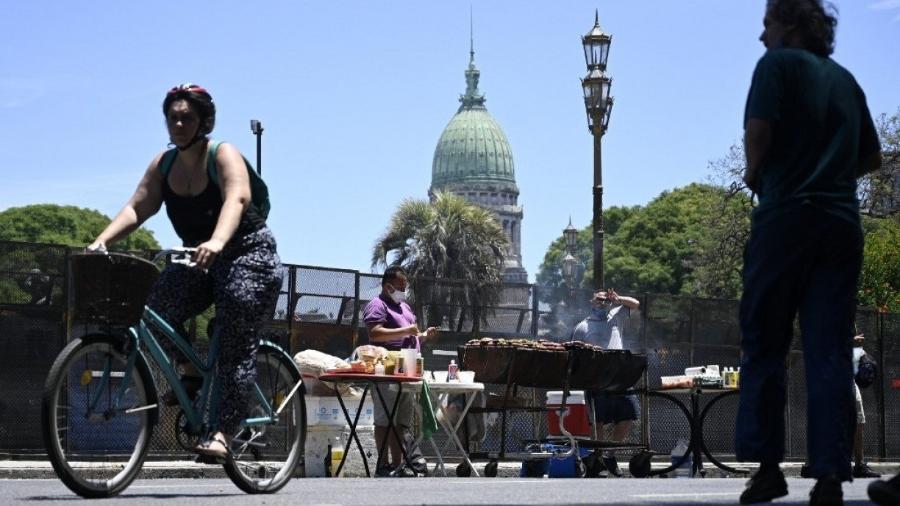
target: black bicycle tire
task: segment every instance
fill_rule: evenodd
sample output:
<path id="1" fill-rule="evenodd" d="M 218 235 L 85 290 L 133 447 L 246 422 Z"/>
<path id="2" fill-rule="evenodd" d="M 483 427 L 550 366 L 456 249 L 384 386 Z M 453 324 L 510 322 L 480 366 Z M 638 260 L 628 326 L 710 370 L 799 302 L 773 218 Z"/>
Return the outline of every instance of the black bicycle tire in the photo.
<path id="1" fill-rule="evenodd" d="M 56 392 L 62 379 L 70 364 L 71 360 L 81 348 L 98 343 L 105 343 L 124 356 L 122 348 L 124 340 L 109 334 L 98 333 L 75 338 L 62 350 L 55 360 L 46 379 L 42 394 L 41 428 L 44 445 L 49 459 L 58 477 L 69 489 L 84 498 L 107 498 L 119 494 L 131 484 L 140 472 L 152 438 L 157 416 L 151 414 L 147 415 L 146 436 L 136 449 L 132 451 L 133 461 L 117 477 L 122 476 L 111 484 L 104 487 L 89 487 L 71 473 L 71 469 L 66 463 L 66 456 L 62 453 L 55 424 L 56 416 Z M 156 403 L 156 390 L 149 367 L 145 360 L 139 356 L 135 363 L 135 369 L 141 382 L 148 405 Z"/>
<path id="2" fill-rule="evenodd" d="M 286 485 L 295 474 L 296 467 L 305 459 L 305 445 L 307 433 L 307 426 L 305 396 L 305 385 L 301 385 L 294 395 L 300 402 L 298 417 L 299 425 L 289 458 L 292 462 L 286 462 L 287 473 L 276 482 L 264 487 L 258 486 L 256 481 L 247 481 L 230 455 L 226 460 L 224 466 L 227 475 L 236 486 L 246 493 L 251 494 L 266 494 L 275 493 Z M 275 357 L 292 377 L 292 385 L 301 380 L 301 374 L 294 361 L 279 347 L 265 342 L 260 345 L 257 355 L 257 362 L 262 355 L 269 354 Z"/>

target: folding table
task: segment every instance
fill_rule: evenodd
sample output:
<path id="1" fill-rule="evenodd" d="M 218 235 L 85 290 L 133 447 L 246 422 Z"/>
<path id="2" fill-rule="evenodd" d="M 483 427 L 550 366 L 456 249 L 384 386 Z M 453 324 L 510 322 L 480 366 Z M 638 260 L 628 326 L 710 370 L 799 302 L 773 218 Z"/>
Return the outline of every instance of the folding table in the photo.
<path id="1" fill-rule="evenodd" d="M 359 402 L 355 417 L 351 417 L 345 405 L 340 392 L 340 388 L 335 387 L 334 391 L 350 429 L 350 435 L 344 448 L 344 453 L 340 463 L 335 471 L 335 475 L 339 474 L 345 462 L 351 444 L 355 441 L 360 452 L 367 476 L 372 477 L 368 464 L 365 453 L 356 431 L 360 415 L 363 410 L 365 400 L 371 389 L 379 395 L 373 395 L 373 400 L 377 397 L 389 419 L 389 429 L 399 441 L 403 442 L 403 437 L 397 429 L 395 423 L 396 410 L 399 404 L 400 395 L 396 396 L 393 405 L 389 409 L 377 385 L 396 385 L 399 393 L 403 388 L 403 384 L 417 384 L 420 390 L 422 378 L 399 375 L 377 375 L 365 373 L 353 373 L 333 372 L 323 374 L 318 377 L 319 381 L 338 384 L 363 385 L 363 392 Z M 376 464 L 381 461 L 383 454 L 386 450 L 388 434 L 387 431 L 380 442 Z M 408 467 L 412 470 L 413 466 L 408 456 L 403 444 L 400 444 L 401 452 Z"/>
<path id="2" fill-rule="evenodd" d="M 435 470 L 440 468 L 443 475 L 447 476 L 442 453 L 447 450 L 448 446 L 452 443 L 460 453 L 464 461 L 476 476 L 479 476 L 471 461 L 466 448 L 457 436 L 457 432 L 460 426 L 465 422 L 465 418 L 477 394 L 484 391 L 484 383 L 464 383 L 428 381 L 428 386 L 435 417 L 438 421 L 441 428 L 448 438 L 444 444 L 440 449 L 432 437 L 430 441 L 435 451 L 438 462 Z M 465 396 L 465 403 L 455 423 L 451 422 L 449 414 L 444 404 L 448 397 L 454 394 L 461 394 Z M 420 445 L 423 437 L 421 433 L 417 441 Z M 404 390 L 410 385 L 405 385 Z"/>

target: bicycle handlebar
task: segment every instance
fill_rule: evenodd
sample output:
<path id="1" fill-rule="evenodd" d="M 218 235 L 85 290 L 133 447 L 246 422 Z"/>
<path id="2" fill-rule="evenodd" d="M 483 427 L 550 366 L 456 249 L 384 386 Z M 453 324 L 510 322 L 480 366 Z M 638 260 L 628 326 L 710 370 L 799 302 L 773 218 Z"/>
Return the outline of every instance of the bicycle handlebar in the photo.
<path id="1" fill-rule="evenodd" d="M 173 263 L 185 265 L 189 267 L 196 267 L 196 263 L 193 259 L 193 256 L 197 249 L 192 247 L 175 247 L 159 251 L 154 257 L 153 261 L 154 263 L 163 258 L 168 257 L 170 262 Z"/>

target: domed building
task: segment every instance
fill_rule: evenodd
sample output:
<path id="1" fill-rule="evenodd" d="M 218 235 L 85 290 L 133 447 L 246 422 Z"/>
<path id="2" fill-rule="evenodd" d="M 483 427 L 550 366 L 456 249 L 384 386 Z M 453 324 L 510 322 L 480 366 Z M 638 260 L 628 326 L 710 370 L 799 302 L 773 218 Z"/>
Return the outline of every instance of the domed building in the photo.
<path id="1" fill-rule="evenodd" d="M 505 282 L 527 283 L 527 272 L 522 265 L 521 252 L 521 226 L 524 209 L 517 204 L 519 192 L 515 179 L 514 161 L 509 143 L 500 126 L 487 110 L 484 104 L 486 99 L 477 88 L 480 74 L 474 63 L 474 49 L 470 48 L 470 63 L 465 73 L 466 91 L 459 99 L 461 105 L 442 133 L 435 149 L 432 168 L 432 180 L 428 195 L 433 199 L 436 191 L 448 191 L 465 198 L 469 201 L 493 211 L 510 241 L 510 246 L 506 259 L 503 278 Z"/>

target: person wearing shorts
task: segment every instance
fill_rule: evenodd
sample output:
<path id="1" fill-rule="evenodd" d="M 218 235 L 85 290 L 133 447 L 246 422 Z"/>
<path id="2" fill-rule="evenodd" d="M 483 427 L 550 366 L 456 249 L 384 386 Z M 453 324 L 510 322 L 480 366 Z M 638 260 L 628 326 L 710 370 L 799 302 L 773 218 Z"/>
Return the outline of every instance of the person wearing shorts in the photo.
<path id="1" fill-rule="evenodd" d="M 592 314 L 577 325 L 573 333 L 573 339 L 582 341 L 612 350 L 623 349 L 622 334 L 625 319 L 629 317 L 631 311 L 639 307 L 639 301 L 631 297 L 621 296 L 612 289 L 596 291 L 591 300 Z M 587 391 L 586 396 L 588 401 L 593 403 L 595 418 L 601 439 L 603 439 L 606 429 L 611 427 L 611 442 L 622 443 L 630 432 L 640 410 L 637 397 L 633 395 L 625 396 L 607 396 L 599 392 Z M 622 475 L 613 451 L 607 449 L 602 460 L 604 465 L 609 472 L 617 477 Z"/>
<path id="2" fill-rule="evenodd" d="M 420 332 L 416 322 L 416 317 L 412 309 L 406 302 L 407 274 L 400 266 L 391 266 L 384 271 L 382 278 L 382 292 L 365 306 L 363 318 L 368 330 L 370 344 L 381 346 L 393 352 L 405 348 L 416 347 L 416 340 L 433 337 L 438 330 L 434 327 L 429 328 L 424 332 Z M 376 468 L 376 475 L 402 475 L 404 464 L 401 449 L 402 442 L 397 440 L 389 429 L 391 422 L 379 399 L 374 399 L 373 406 L 376 444 L 383 459 L 378 462 Z M 412 418 L 415 408 L 411 393 L 402 393 L 396 409 L 394 421 L 399 433 L 404 434 L 412 424 Z M 374 393 L 382 398 L 390 410 L 393 406 L 398 394 L 396 385 L 379 385 Z M 388 451 L 382 452 L 382 443 L 387 436 Z M 385 461 L 389 456 L 391 461 Z"/>

